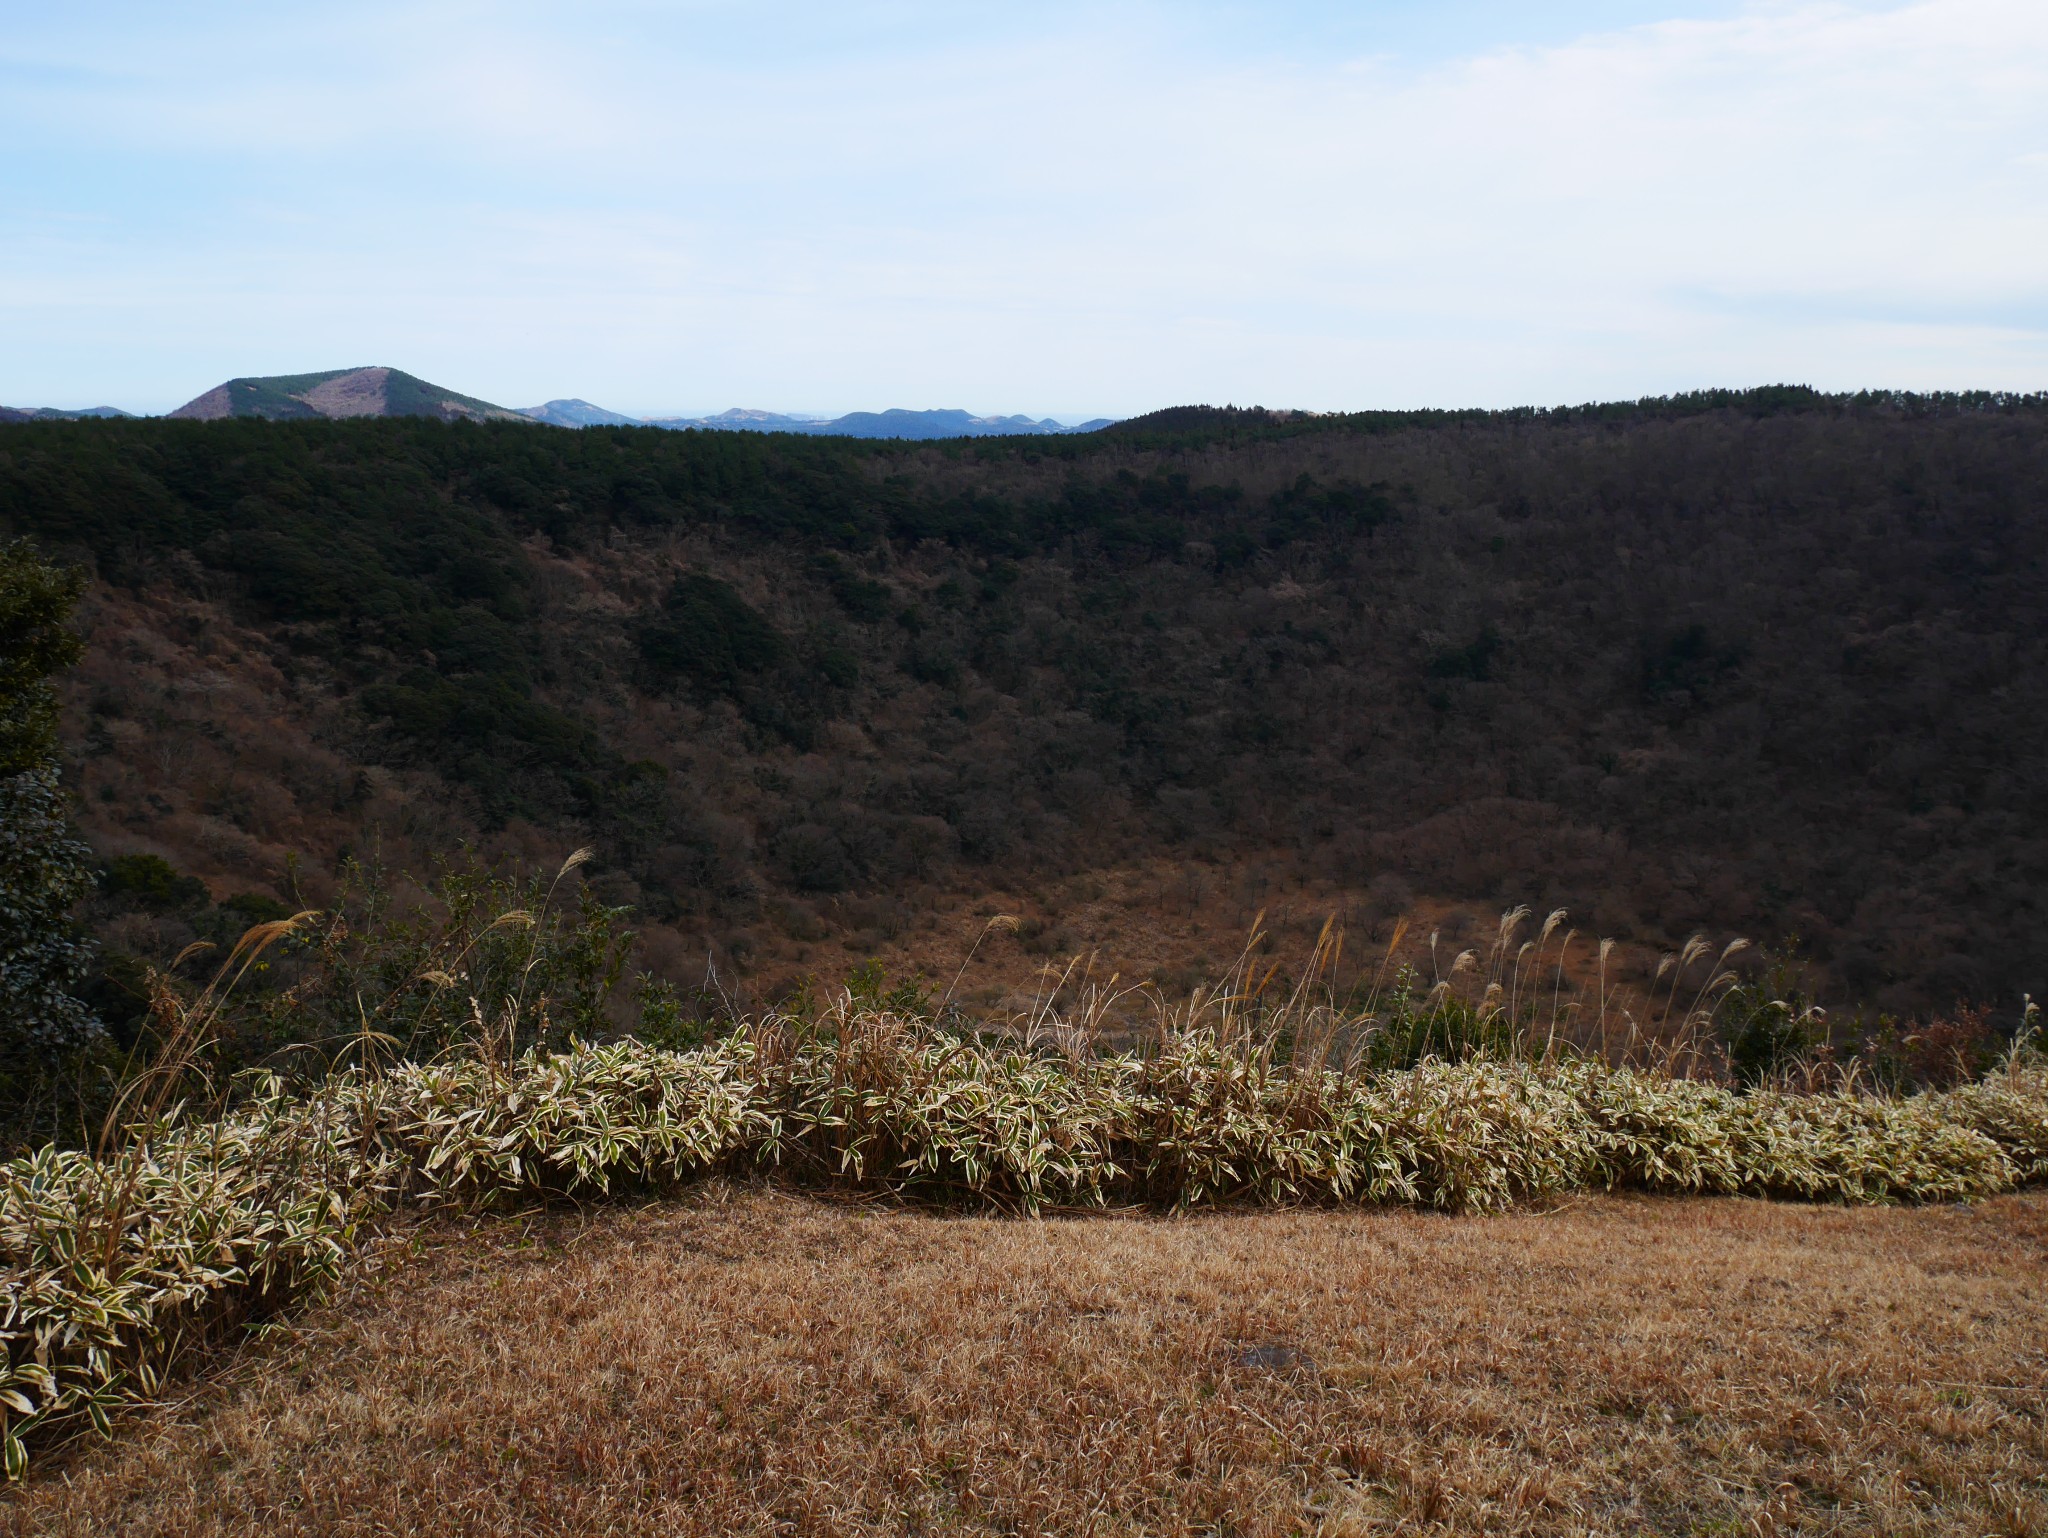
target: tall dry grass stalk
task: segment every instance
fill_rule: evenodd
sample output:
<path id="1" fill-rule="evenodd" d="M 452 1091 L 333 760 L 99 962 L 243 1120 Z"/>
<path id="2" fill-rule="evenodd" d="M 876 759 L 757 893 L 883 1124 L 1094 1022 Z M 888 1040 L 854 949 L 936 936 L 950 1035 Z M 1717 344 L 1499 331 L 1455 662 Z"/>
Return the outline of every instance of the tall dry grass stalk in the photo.
<path id="1" fill-rule="evenodd" d="M 1147 982 L 1098 975 L 1096 957 L 1085 953 L 1045 966 L 1029 1008 L 998 1025 L 1029 1045 L 1052 1040 L 1071 1053 L 1149 1042 L 1160 1046 L 1191 1032 L 1294 1061 L 1386 1068 L 1430 1055 L 1455 1058 L 1477 1051 L 1540 1062 L 1590 1053 L 1610 1062 L 1682 1076 L 1721 1075 L 1718 1014 L 1739 976 L 1729 965 L 1750 943 L 1732 939 L 1716 953 L 1702 935 L 1660 962 L 1646 997 L 1637 999 L 1611 975 L 1612 940 L 1601 939 L 1590 967 L 1574 970 L 1571 951 L 1581 937 L 1559 908 L 1529 934 L 1530 910 L 1518 906 L 1502 914 L 1486 948 L 1464 947 L 1446 959 L 1440 932 L 1410 947 L 1410 920 L 1397 921 L 1385 946 L 1352 969 L 1345 965 L 1347 937 L 1333 918 L 1323 924 L 1298 971 L 1273 958 L 1263 912 L 1255 919 L 1242 949 L 1218 979 L 1171 998 Z"/>

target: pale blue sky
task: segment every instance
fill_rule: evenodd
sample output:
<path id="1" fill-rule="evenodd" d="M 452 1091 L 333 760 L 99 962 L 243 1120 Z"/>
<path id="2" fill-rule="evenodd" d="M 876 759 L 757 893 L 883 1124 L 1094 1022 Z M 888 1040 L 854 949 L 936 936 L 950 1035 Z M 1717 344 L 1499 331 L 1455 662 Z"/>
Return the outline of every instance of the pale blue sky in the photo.
<path id="1" fill-rule="evenodd" d="M 0 403 L 168 408 L 227 377 L 383 362 L 509 405 L 574 394 L 632 413 L 950 406 L 1078 417 L 1201 399 L 1334 408 L 1571 401 L 1788 379 L 1834 388 L 2048 388 L 2048 5 L 2039 0 L 1630 0 L 1220 4 L 628 3 L 97 4 L 0 3 Z"/>

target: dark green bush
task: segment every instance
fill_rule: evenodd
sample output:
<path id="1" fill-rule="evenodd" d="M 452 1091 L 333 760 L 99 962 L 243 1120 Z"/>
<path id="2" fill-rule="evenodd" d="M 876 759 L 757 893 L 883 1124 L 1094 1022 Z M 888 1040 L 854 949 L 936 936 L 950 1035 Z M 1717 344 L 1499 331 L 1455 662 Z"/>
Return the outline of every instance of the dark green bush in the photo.
<path id="1" fill-rule="evenodd" d="M 1733 987 L 1726 996 L 1720 1011 L 1731 1073 L 1739 1084 L 1752 1087 L 1772 1083 L 1829 1043 L 1825 1013 L 1796 988 L 1777 996 L 1769 986 Z"/>
<path id="2" fill-rule="evenodd" d="M 167 861 L 156 855 L 135 854 L 118 856 L 109 861 L 99 880 L 100 893 L 120 905 L 165 911 L 202 905 L 209 900 L 208 888 L 196 878 L 181 874 Z"/>
<path id="3" fill-rule="evenodd" d="M 642 660 L 658 681 L 684 681 L 714 693 L 735 694 L 744 679 L 777 666 L 790 653 L 787 641 L 766 618 L 746 602 L 730 584 L 700 573 L 686 573 L 675 579 L 659 611 L 641 622 L 637 641 Z"/>
<path id="4" fill-rule="evenodd" d="M 48 677 L 77 658 L 80 647 L 65 623 L 83 584 L 78 573 L 53 567 L 25 541 L 0 544 L 0 1140 L 12 1145 L 62 1134 L 77 1086 L 93 1077 L 92 1062 L 106 1045 L 105 1027 L 80 997 L 91 974 L 92 951 L 72 921 L 72 911 L 94 885 L 88 850 L 69 830 L 69 802 L 60 784 L 55 695 Z"/>

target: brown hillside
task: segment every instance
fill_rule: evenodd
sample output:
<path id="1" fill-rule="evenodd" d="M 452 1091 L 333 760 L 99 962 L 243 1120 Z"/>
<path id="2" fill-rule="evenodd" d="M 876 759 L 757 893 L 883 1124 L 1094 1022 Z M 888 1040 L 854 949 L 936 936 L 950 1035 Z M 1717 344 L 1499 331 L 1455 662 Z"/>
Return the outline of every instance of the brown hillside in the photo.
<path id="1" fill-rule="evenodd" d="M 334 419 L 385 414 L 388 408 L 388 393 L 391 370 L 387 368 L 366 368 L 328 380 L 308 390 L 298 397 L 322 415 Z"/>
<path id="2" fill-rule="evenodd" d="M 923 446 L 629 429 L 560 433 L 391 421 L 17 426 L 0 449 L 0 517 L 97 569 L 89 658 L 72 683 L 68 721 L 89 826 L 105 853 L 160 852 L 213 887 L 285 893 L 285 853 L 298 849 L 308 897 L 344 849 L 410 865 L 465 838 L 541 860 L 588 843 L 599 892 L 636 909 L 664 971 L 767 988 L 863 954 L 929 958 L 1000 911 L 1028 924 L 989 943 L 1005 990 L 1071 943 L 1127 976 L 1218 964 L 1262 907 L 1298 923 L 1349 910 L 1358 942 L 1410 904 L 1480 922 L 1518 902 L 1654 956 L 1696 931 L 1799 944 L 1838 1001 L 1911 1011 L 1976 997 L 2009 1010 L 2048 973 L 2048 418 L 2030 408 L 1838 404 L 1783 410 L 1754 408 L 1364 424 L 1290 420 L 1222 434 Z M 1177 879 L 1204 895 L 1178 918 Z M 122 921 L 176 928 L 159 910 Z"/>
<path id="3" fill-rule="evenodd" d="M 289 676 L 272 642 L 202 599 L 129 595 L 100 586 L 86 597 L 79 618 L 91 646 L 65 684 L 66 722 L 90 721 L 90 734 L 72 739 L 82 827 L 99 850 L 157 856 L 204 882 L 213 899 L 297 894 L 315 904 L 329 899 L 335 865 L 350 854 L 421 872 L 460 843 L 535 866 L 559 858 L 558 834 L 523 822 L 487 829 L 437 775 L 353 761 L 354 721 L 323 680 Z M 1428 970 L 1430 935 L 1441 935 L 1440 964 L 1492 934 L 1498 910 L 1488 902 L 1437 897 L 1387 877 L 1351 885 L 1304 870 L 1294 850 L 1198 851 L 1192 860 L 1164 855 L 1062 875 L 943 869 L 891 891 L 768 898 L 747 923 L 719 924 L 636 915 L 643 961 L 686 986 L 710 972 L 741 1008 L 785 994 L 808 978 L 828 982 L 872 957 L 896 977 L 919 975 L 954 988 L 960 1002 L 1002 1016 L 1026 1010 L 1065 974 L 1077 985 L 1154 985 L 1175 994 L 1218 976 L 1260 927 L 1266 952 L 1293 966 L 1309 953 L 1324 922 L 1334 919 L 1350 939 L 1345 974 L 1380 967 L 1396 920 L 1409 921 L 1399 956 Z M 112 942 L 161 963 L 197 937 L 177 912 L 126 912 L 104 923 Z M 1659 957 L 1653 946 L 1622 944 L 1608 969 L 1614 984 L 1646 991 Z M 1567 986 L 1584 980 L 1596 937 L 1587 932 L 1567 959 Z"/>

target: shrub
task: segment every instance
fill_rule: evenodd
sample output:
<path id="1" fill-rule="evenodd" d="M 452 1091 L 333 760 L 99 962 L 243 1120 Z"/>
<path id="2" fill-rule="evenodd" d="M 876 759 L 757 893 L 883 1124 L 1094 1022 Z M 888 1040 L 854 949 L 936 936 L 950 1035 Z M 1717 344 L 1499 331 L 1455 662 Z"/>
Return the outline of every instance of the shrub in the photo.
<path id="1" fill-rule="evenodd" d="M 99 889 L 107 898 L 135 906 L 162 911 L 189 907 L 207 902 L 210 896 L 204 883 L 195 878 L 180 874 L 169 862 L 156 855 L 133 854 L 114 857 L 99 878 Z"/>
<path id="2" fill-rule="evenodd" d="M 1762 1085 L 1780 1076 L 1827 1043 L 1826 1014 L 1796 989 L 1774 997 L 1770 989 L 1751 986 L 1730 989 L 1723 1007 L 1730 1070 L 1742 1085 Z"/>
<path id="3" fill-rule="evenodd" d="M 226 1067 L 272 1066 L 319 1074 L 332 1062 L 362 1058 L 427 1057 L 494 1032 L 501 1055 L 614 1034 L 611 1012 L 633 938 L 623 908 L 608 906 L 568 879 L 589 857 L 579 850 L 553 875 L 520 876 L 467 854 L 447 862 L 407 901 L 383 871 L 351 861 L 344 865 L 342 887 L 326 912 L 304 914 L 278 942 L 264 987 L 244 989 L 223 1001 L 216 1034 L 239 1054 Z"/>
<path id="4" fill-rule="evenodd" d="M 88 849 L 69 834 L 66 803 L 54 767 L 40 767 L 0 779 L 0 1006 L 0 1137 L 16 1143 L 31 1135 L 53 1136 L 65 1108 L 65 1094 L 57 1086 L 79 1070 L 80 1059 L 104 1041 L 104 1027 L 78 997 L 91 969 L 92 951 L 70 922 L 69 913 L 93 886 Z"/>
<path id="5" fill-rule="evenodd" d="M 1976 1080 L 1992 1066 L 1998 1055 L 1998 1034 L 1985 1010 L 1960 1003 L 1948 1014 L 1902 1024 L 1887 1019 L 1860 1044 L 1859 1055 L 1882 1081 L 1895 1087 L 1946 1088 Z"/>
<path id="6" fill-rule="evenodd" d="M 67 801 L 60 786 L 54 694 L 47 678 L 76 658 L 80 645 L 65 624 L 83 579 L 45 563 L 25 541 L 0 544 L 0 1010 L 0 1137 L 10 1144 L 53 1133 L 65 1099 L 53 1086 L 85 1071 L 84 1058 L 105 1041 L 104 1027 L 78 997 L 90 969 L 91 952 L 71 922 L 71 911 L 93 886 L 88 851 L 69 831 Z"/>

